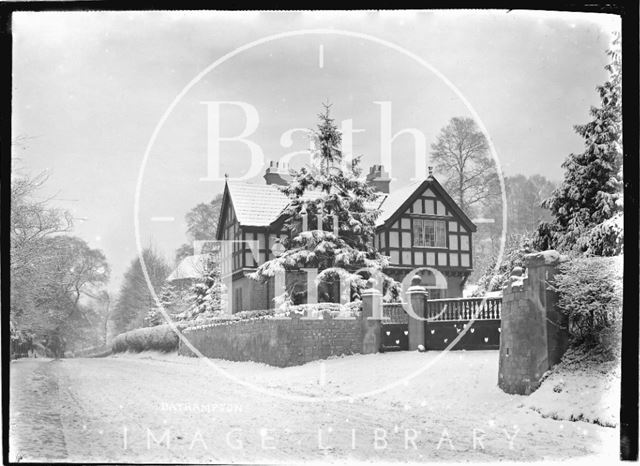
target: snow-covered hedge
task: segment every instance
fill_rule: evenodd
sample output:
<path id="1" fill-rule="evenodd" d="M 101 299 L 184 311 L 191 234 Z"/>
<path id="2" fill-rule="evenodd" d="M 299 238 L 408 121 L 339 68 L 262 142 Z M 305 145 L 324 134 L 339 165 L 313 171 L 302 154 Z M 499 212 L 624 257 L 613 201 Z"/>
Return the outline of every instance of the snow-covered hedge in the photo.
<path id="1" fill-rule="evenodd" d="M 322 303 L 312 304 L 290 305 L 283 309 L 278 311 L 274 310 L 259 310 L 243 311 L 230 315 L 223 315 L 213 318 L 181 323 L 183 325 L 188 326 L 185 331 L 201 330 L 210 327 L 222 325 L 228 325 L 240 321 L 260 319 L 271 319 L 295 317 L 302 317 L 325 318 L 330 319 L 334 318 L 359 317 L 361 306 L 361 301 L 355 301 L 344 305 L 336 303 Z"/>
<path id="2" fill-rule="evenodd" d="M 137 329 L 119 335 L 112 341 L 112 351 L 115 353 L 128 351 L 137 352 L 152 350 L 167 352 L 177 350 L 178 346 L 179 338 L 173 330 L 170 325 L 161 325 L 153 327 Z"/>
<path id="3" fill-rule="evenodd" d="M 346 304 L 332 303 L 331 302 L 311 304 L 302 304 L 289 306 L 283 315 L 287 317 L 298 315 L 300 316 L 313 317 L 317 318 L 326 314 L 327 316 L 332 318 L 337 317 L 358 317 L 361 307 L 361 301 L 354 301 Z"/>
<path id="4" fill-rule="evenodd" d="M 588 348 L 597 348 L 606 352 L 610 352 L 616 350 L 619 344 L 621 327 L 622 309 L 622 255 L 612 257 L 581 257 L 575 258 L 560 265 L 552 286 L 559 294 L 559 309 L 568 316 L 569 324 L 569 331 L 576 345 Z"/>

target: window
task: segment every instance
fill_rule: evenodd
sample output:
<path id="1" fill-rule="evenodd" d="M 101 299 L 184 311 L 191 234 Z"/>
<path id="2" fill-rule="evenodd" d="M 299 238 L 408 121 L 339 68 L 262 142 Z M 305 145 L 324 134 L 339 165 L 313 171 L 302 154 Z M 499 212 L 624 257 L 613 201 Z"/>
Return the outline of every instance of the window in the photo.
<path id="1" fill-rule="evenodd" d="M 414 219 L 414 228 L 413 232 L 414 246 L 421 247 L 431 247 L 446 248 L 446 226 L 444 221 L 431 220 L 425 219 Z"/>

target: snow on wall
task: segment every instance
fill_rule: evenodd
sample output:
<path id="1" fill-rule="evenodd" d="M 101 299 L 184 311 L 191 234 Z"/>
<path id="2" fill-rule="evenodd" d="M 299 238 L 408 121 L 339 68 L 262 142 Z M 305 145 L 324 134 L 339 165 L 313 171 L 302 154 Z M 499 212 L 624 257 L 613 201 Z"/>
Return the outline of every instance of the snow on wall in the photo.
<path id="1" fill-rule="evenodd" d="M 520 270 L 511 277 L 510 282 L 504 290 L 501 320 L 499 373 L 498 386 L 507 393 L 528 395 L 537 389 L 545 372 L 559 362 L 568 346 L 568 336 L 565 319 L 561 312 L 556 309 L 557 303 L 556 293 L 548 288 L 548 283 L 555 273 L 556 265 L 562 258 L 554 251 L 547 251 L 543 253 L 530 254 L 525 257 L 528 273 L 528 277 L 522 277 Z"/>
<path id="2" fill-rule="evenodd" d="M 281 367 L 300 365 L 311 361 L 335 356 L 361 353 L 363 348 L 363 329 L 362 320 L 358 318 L 344 319 L 333 319 L 324 317 L 324 319 L 284 318 L 268 318 L 237 321 L 205 328 L 186 331 L 185 336 L 205 357 L 235 361 L 253 361 Z M 193 356 L 191 350 L 181 342 L 179 348 L 179 354 Z"/>

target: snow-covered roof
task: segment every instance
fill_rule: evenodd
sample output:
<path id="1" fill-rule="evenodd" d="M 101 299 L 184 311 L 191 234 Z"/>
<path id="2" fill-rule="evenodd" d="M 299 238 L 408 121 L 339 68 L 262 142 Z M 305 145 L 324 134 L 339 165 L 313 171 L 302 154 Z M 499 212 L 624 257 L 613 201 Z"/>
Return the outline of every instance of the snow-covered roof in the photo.
<path id="1" fill-rule="evenodd" d="M 237 219 L 241 225 L 248 226 L 267 226 L 279 218 L 280 215 L 289 202 L 288 198 L 278 189 L 276 185 L 266 185 L 252 184 L 234 181 L 227 184 Z"/>
<path id="2" fill-rule="evenodd" d="M 206 270 L 207 261 L 209 257 L 209 254 L 201 254 L 189 256 L 183 259 L 172 273 L 168 276 L 167 281 L 170 282 L 185 279 L 198 279 L 202 278 Z"/>
<path id="3" fill-rule="evenodd" d="M 253 184 L 242 182 L 233 181 L 227 183 L 231 200 L 232 201 L 236 216 L 240 224 L 246 226 L 269 226 L 279 218 L 289 203 L 289 199 L 280 191 L 276 185 L 267 185 Z M 383 202 L 390 195 L 382 194 L 376 201 L 367 203 L 367 207 L 372 209 L 379 208 L 381 202 Z M 306 192 L 304 197 L 313 198 L 313 193 Z"/>
<path id="4" fill-rule="evenodd" d="M 416 181 L 387 195 L 382 199 L 382 203 L 380 207 L 381 213 L 376 220 L 376 226 L 383 225 L 402 205 L 418 188 L 423 183 L 420 181 Z"/>
<path id="5" fill-rule="evenodd" d="M 234 181 L 228 181 L 227 185 L 236 216 L 240 224 L 244 226 L 269 226 L 279 218 L 290 201 L 275 185 L 265 185 Z M 413 182 L 389 194 L 380 194 L 375 201 L 366 203 L 366 207 L 372 209 L 380 209 L 381 212 L 376 221 L 376 226 L 381 226 L 395 214 L 402 206 L 423 184 L 425 180 Z M 309 198 L 314 197 L 312 193 L 306 193 Z"/>

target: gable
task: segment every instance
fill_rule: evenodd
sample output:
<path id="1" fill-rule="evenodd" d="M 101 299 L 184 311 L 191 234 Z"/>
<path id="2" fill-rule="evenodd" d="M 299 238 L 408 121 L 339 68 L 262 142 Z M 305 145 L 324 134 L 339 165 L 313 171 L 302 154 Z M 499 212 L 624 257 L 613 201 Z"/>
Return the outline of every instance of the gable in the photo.
<path id="1" fill-rule="evenodd" d="M 434 177 L 430 176 L 427 180 L 420 182 L 415 182 L 387 196 L 381 206 L 381 213 L 376 222 L 378 228 L 385 226 L 387 227 L 397 221 L 402 214 L 408 212 L 427 215 L 440 216 L 452 216 L 468 230 L 472 232 L 476 231 L 475 225 Z"/>
<path id="2" fill-rule="evenodd" d="M 231 209 L 240 226 L 267 227 L 277 220 L 289 201 L 287 197 L 274 185 L 262 185 L 239 182 L 226 182 L 224 191 L 221 211 L 226 214 L 227 209 Z M 217 231 L 217 238 L 220 239 L 224 226 L 225 215 L 221 215 Z"/>

